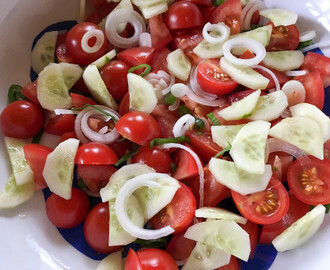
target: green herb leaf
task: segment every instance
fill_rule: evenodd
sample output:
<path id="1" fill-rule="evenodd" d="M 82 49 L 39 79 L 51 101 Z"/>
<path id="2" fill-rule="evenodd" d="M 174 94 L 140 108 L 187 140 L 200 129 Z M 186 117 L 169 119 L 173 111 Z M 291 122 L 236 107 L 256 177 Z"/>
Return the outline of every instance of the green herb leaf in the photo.
<path id="1" fill-rule="evenodd" d="M 41 138 L 44 131 L 43 128 L 38 134 L 33 137 L 32 142 L 32 143 L 37 144 L 39 144 Z"/>
<path id="2" fill-rule="evenodd" d="M 150 148 L 153 148 L 155 146 L 162 145 L 168 143 L 177 143 L 190 142 L 190 138 L 189 138 L 185 136 L 179 136 L 181 137 L 169 138 L 159 138 L 153 139 L 150 143 Z"/>
<path id="3" fill-rule="evenodd" d="M 107 112 L 102 109 L 101 109 L 94 105 L 88 104 L 84 105 L 83 107 L 77 108 L 71 108 L 71 110 L 82 110 L 88 107 L 91 107 L 103 114 L 107 116 L 111 117 L 111 119 L 115 122 L 116 122 L 119 120 L 117 119 Z"/>
<path id="4" fill-rule="evenodd" d="M 192 115 L 192 112 L 184 105 L 180 105 L 178 109 L 178 112 L 180 116 L 182 116 L 186 114 L 188 114 Z"/>
<path id="5" fill-rule="evenodd" d="M 80 188 L 88 188 L 86 184 L 85 183 L 82 178 L 79 177 L 78 181 L 77 182 L 77 186 Z"/>
<path id="6" fill-rule="evenodd" d="M 225 2 L 227 0 L 214 0 L 214 4 L 213 2 L 214 6 L 219 6 Z"/>
<path id="7" fill-rule="evenodd" d="M 327 205 L 324 205 L 326 209 L 325 213 L 328 214 L 330 210 L 330 204 L 325 204 Z"/>
<path id="8" fill-rule="evenodd" d="M 273 168 L 273 171 L 278 171 L 278 168 L 275 166 L 273 166 L 272 170 Z"/>
<path id="9" fill-rule="evenodd" d="M 204 129 L 205 124 L 204 121 L 199 118 L 195 117 L 195 123 L 193 127 L 193 129 L 200 131 Z"/>
<path id="10" fill-rule="evenodd" d="M 144 76 L 145 76 L 150 73 L 151 69 L 151 66 L 147 64 L 140 64 L 142 65 L 135 66 L 129 69 L 128 72 L 128 73 L 132 73 L 137 70 L 142 68 L 146 68 L 145 69 L 142 73 L 138 74 L 143 77 Z"/>
<path id="11" fill-rule="evenodd" d="M 166 96 L 165 94 L 164 101 L 165 103 L 169 105 L 173 105 L 176 101 L 177 99 L 170 91 Z"/>
<path id="12" fill-rule="evenodd" d="M 176 164 L 172 162 L 171 161 L 170 167 L 171 165 L 171 173 L 174 173 L 176 170 L 178 166 L 176 165 L 178 164 Z"/>
<path id="13" fill-rule="evenodd" d="M 140 239 L 138 238 L 135 242 L 135 243 L 140 245 L 143 248 L 165 248 L 167 246 L 168 242 L 167 238 L 166 237 L 162 237 L 154 240 L 146 240 Z"/>
<path id="14" fill-rule="evenodd" d="M 135 144 L 134 144 L 131 150 L 123 156 L 116 162 L 114 166 L 117 167 L 118 167 L 128 160 L 130 158 L 139 152 L 140 148 L 140 146 Z"/>
<path id="15" fill-rule="evenodd" d="M 301 49 L 308 46 L 312 45 L 312 40 L 307 40 L 309 41 L 299 42 L 297 49 L 297 50 L 300 49 Z"/>
<path id="16" fill-rule="evenodd" d="M 224 149 L 215 155 L 214 158 L 217 158 L 227 152 L 229 152 L 232 147 L 232 146 L 228 140 L 227 144 L 228 142 L 228 146 Z"/>
<path id="17" fill-rule="evenodd" d="M 218 120 L 212 112 L 211 111 L 208 115 L 207 113 L 207 116 L 210 120 L 214 126 L 221 126 L 220 122 Z"/>
<path id="18" fill-rule="evenodd" d="M 11 85 L 8 91 L 8 97 L 9 103 L 11 103 L 18 100 L 24 100 L 28 99 L 21 93 L 22 86 L 14 84 L 12 85 Z"/>

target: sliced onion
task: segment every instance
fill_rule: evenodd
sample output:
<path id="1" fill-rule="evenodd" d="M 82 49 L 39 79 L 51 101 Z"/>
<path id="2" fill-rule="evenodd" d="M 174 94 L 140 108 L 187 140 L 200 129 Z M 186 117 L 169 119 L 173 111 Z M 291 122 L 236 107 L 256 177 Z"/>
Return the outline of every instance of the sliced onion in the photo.
<path id="1" fill-rule="evenodd" d="M 179 137 L 184 135 L 187 130 L 195 123 L 195 119 L 192 115 L 188 114 L 185 114 L 177 120 L 173 127 L 173 130 L 172 130 L 174 137 Z"/>
<path id="2" fill-rule="evenodd" d="M 306 74 L 308 72 L 305 70 L 290 70 L 292 71 L 287 71 L 284 73 L 288 76 L 293 77 L 298 76 L 302 76 Z"/>
<path id="3" fill-rule="evenodd" d="M 282 86 L 282 91 L 286 94 L 288 101 L 288 103 L 289 107 L 301 103 L 305 101 L 306 93 L 306 91 L 304 85 L 300 82 L 296 80 L 291 80 L 287 82 Z"/>
<path id="4" fill-rule="evenodd" d="M 211 100 L 215 100 L 218 96 L 214 94 L 209 93 L 203 90 L 198 83 L 197 78 L 198 65 L 197 67 L 193 67 L 191 70 L 190 77 L 190 83 L 189 81 L 192 90 L 196 95 L 201 96 L 206 99 Z"/>
<path id="5" fill-rule="evenodd" d="M 146 31 L 146 26 L 143 17 L 137 12 L 133 10 L 127 9 L 118 9 L 111 12 L 106 21 L 105 28 L 106 34 L 109 41 L 115 46 L 122 48 L 130 48 L 139 45 L 139 38 L 141 34 Z M 127 38 L 120 36 L 117 30 L 118 26 L 123 23 L 130 23 L 133 27 L 135 32 L 133 36 Z"/>
<path id="6" fill-rule="evenodd" d="M 199 116 L 199 120 L 200 118 L 204 123 L 204 127 L 203 131 L 206 132 L 210 131 L 211 130 L 211 126 L 209 120 L 204 117 Z"/>
<path id="7" fill-rule="evenodd" d="M 303 42 L 311 40 L 314 38 L 315 38 L 316 34 L 317 33 L 313 30 L 309 30 L 311 31 L 307 31 L 299 34 L 299 42 Z"/>
<path id="8" fill-rule="evenodd" d="M 273 79 L 275 83 L 276 91 L 282 90 L 281 89 L 279 81 L 274 73 L 269 69 L 263 66 L 259 65 L 256 65 L 252 68 L 255 68 L 260 69 L 266 72 L 271 75 L 271 76 Z"/>
<path id="9" fill-rule="evenodd" d="M 302 51 L 303 53 L 317 48 L 326 48 L 330 46 L 330 43 L 326 41 L 327 42 L 320 42 L 313 44 L 309 46 L 307 46 L 301 49 L 301 53 Z"/>
<path id="10" fill-rule="evenodd" d="M 283 152 L 287 153 L 291 155 L 295 158 L 297 159 L 298 158 L 306 155 L 306 153 L 304 151 L 297 147 L 289 143 L 279 139 L 275 138 L 269 138 L 267 141 L 267 145 L 269 153 L 269 154 L 275 152 Z"/>
<path id="11" fill-rule="evenodd" d="M 128 181 L 122 186 L 117 195 L 115 203 L 115 209 L 118 220 L 123 229 L 133 236 L 142 239 L 147 240 L 156 239 L 167 236 L 174 232 L 174 229 L 169 226 L 164 227 L 160 229 L 156 229 L 154 230 L 141 228 L 135 225 L 130 219 L 127 214 L 126 206 L 128 199 L 134 191 L 141 187 L 145 187 L 146 186 L 150 188 L 157 187 L 161 187 L 161 185 L 153 180 L 160 177 L 170 177 L 166 174 L 152 173 L 148 173 L 135 177 Z"/>
<path id="12" fill-rule="evenodd" d="M 76 111 L 65 109 L 55 109 L 54 111 L 55 115 L 59 115 L 70 114 L 78 114 L 78 112 Z"/>
<path id="13" fill-rule="evenodd" d="M 241 29 L 244 30 L 249 30 L 251 25 L 251 21 L 253 14 L 257 11 L 259 11 L 265 9 L 265 5 L 262 1 L 258 0 L 252 0 L 243 8 L 241 16 Z"/>
<path id="14" fill-rule="evenodd" d="M 152 84 L 154 88 L 158 99 L 159 99 L 164 95 L 168 94 L 170 91 L 171 86 L 174 84 L 175 80 L 174 76 L 172 76 L 164 71 L 160 70 L 159 71 L 155 73 L 155 72 L 150 73 L 144 77 L 147 80 Z"/>
<path id="15" fill-rule="evenodd" d="M 174 111 L 178 109 L 180 105 L 181 104 L 180 99 L 178 99 L 173 103 L 175 104 L 170 105 L 168 108 L 169 111 Z"/>
<path id="16" fill-rule="evenodd" d="M 224 57 L 229 61 L 234 64 L 239 65 L 253 66 L 258 64 L 264 59 L 266 55 L 266 51 L 264 46 L 258 41 L 254 39 L 242 37 L 237 37 L 229 40 L 224 43 L 223 48 Z M 240 59 L 234 56 L 231 52 L 231 50 L 236 47 L 243 47 L 248 49 L 253 52 L 256 56 L 254 58 L 248 59 Z"/>
<path id="17" fill-rule="evenodd" d="M 177 97 L 178 98 L 184 96 L 185 96 L 188 91 L 188 86 L 182 83 L 176 83 L 172 85 L 170 89 L 173 96 Z"/>
<path id="18" fill-rule="evenodd" d="M 151 37 L 150 33 L 145 32 L 141 33 L 141 34 L 139 38 L 139 46 L 152 47 L 152 44 Z"/>
<path id="19" fill-rule="evenodd" d="M 282 113 L 280 116 L 281 118 L 285 118 L 290 117 L 292 116 L 291 112 L 289 108 L 286 108 Z"/>
<path id="20" fill-rule="evenodd" d="M 228 102 L 227 98 L 224 97 L 216 99 L 217 100 L 210 100 L 204 97 L 199 96 L 194 93 L 193 92 L 188 85 L 188 89 L 187 96 L 188 97 L 192 100 L 200 104 L 212 107 L 222 107 L 228 103 Z"/>
<path id="21" fill-rule="evenodd" d="M 224 24 L 225 23 L 212 24 L 208 22 L 204 25 L 202 33 L 205 40 L 210 43 L 214 44 L 221 43 L 228 39 L 229 35 L 230 35 L 230 31 L 229 27 Z M 215 32 L 221 35 L 218 35 L 215 37 L 209 34 L 211 33 L 208 32 Z"/>
<path id="22" fill-rule="evenodd" d="M 189 148 L 181 144 L 175 143 L 168 143 L 160 146 L 160 148 L 170 149 L 171 148 L 177 148 L 182 149 L 188 152 L 194 159 L 198 168 L 199 178 L 200 187 L 199 192 L 200 198 L 199 207 L 203 207 L 204 203 L 204 173 L 203 166 L 197 154 Z"/>
<path id="23" fill-rule="evenodd" d="M 98 29 L 90 29 L 92 30 L 88 30 L 83 36 L 81 40 L 81 48 L 82 48 L 84 52 L 92 54 L 93 53 L 97 52 L 102 46 L 104 42 L 104 35 L 102 31 Z M 91 38 L 96 38 L 96 41 L 93 46 L 90 46 L 89 43 L 88 43 Z"/>

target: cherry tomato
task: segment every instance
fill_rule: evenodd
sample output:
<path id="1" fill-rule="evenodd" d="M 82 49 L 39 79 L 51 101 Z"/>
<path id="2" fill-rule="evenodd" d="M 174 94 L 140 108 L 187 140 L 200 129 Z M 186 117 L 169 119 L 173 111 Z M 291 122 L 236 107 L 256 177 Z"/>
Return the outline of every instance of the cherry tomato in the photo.
<path id="1" fill-rule="evenodd" d="M 159 50 L 166 46 L 173 38 L 166 25 L 163 21 L 163 19 L 162 15 L 158 15 L 149 19 L 149 26 L 151 38 L 152 46 L 154 49 Z"/>
<path id="2" fill-rule="evenodd" d="M 109 92 L 117 102 L 120 102 L 125 95 L 127 92 L 128 94 L 128 89 L 127 74 L 130 67 L 129 65 L 124 62 L 120 60 L 113 60 L 108 63 L 100 69 L 100 74 Z"/>
<path id="3" fill-rule="evenodd" d="M 155 51 L 154 56 L 151 63 L 150 64 L 152 68 L 152 70 L 159 71 L 157 70 L 162 70 L 168 73 L 169 73 L 167 62 L 167 60 L 166 60 L 168 55 L 171 51 L 166 47 L 161 48 L 163 49 L 157 50 Z"/>
<path id="4" fill-rule="evenodd" d="M 176 231 L 173 233 L 178 233 L 184 231 L 190 225 L 194 218 L 196 207 L 196 200 L 190 188 L 184 184 L 180 183 L 181 187 L 177 191 L 171 202 L 150 220 L 153 227 L 157 229 L 164 227 L 168 225 L 172 227 Z"/>
<path id="5" fill-rule="evenodd" d="M 151 150 L 149 146 L 144 147 L 140 148 L 139 152 L 133 157 L 132 162 L 135 163 L 143 163 L 153 168 L 159 173 L 170 173 L 171 171 L 171 158 L 167 151 L 156 148 L 152 148 Z"/>
<path id="6" fill-rule="evenodd" d="M 174 235 L 173 236 L 169 242 L 165 250 L 168 253 L 177 261 L 183 261 L 187 259 L 190 255 L 196 244 L 196 242 L 190 239 L 184 237 L 186 231 L 184 231 Z"/>
<path id="7" fill-rule="evenodd" d="M 77 94 L 73 93 L 70 93 L 71 98 L 72 102 L 72 106 L 75 108 L 81 108 L 88 104 L 91 105 L 97 105 L 97 103 L 93 100 L 89 98 L 82 95 Z"/>
<path id="8" fill-rule="evenodd" d="M 153 58 L 153 57 L 155 50 L 154 48 L 141 46 L 142 47 L 135 47 L 127 49 L 122 51 L 116 55 L 119 60 L 123 61 L 132 66 L 135 66 L 143 64 L 150 64 Z"/>
<path id="9" fill-rule="evenodd" d="M 125 138 L 140 145 L 149 145 L 150 141 L 156 138 L 161 138 L 161 133 L 160 128 L 156 120 L 150 115 L 146 113 L 137 111 L 132 111 L 122 116 L 116 124 L 116 128 L 119 133 Z"/>
<path id="10" fill-rule="evenodd" d="M 271 153 L 269 156 L 267 163 L 271 165 L 273 169 L 273 176 L 280 180 L 282 183 L 286 181 L 287 179 L 287 171 L 289 167 L 293 161 L 293 157 L 290 155 L 282 153 Z"/>
<path id="11" fill-rule="evenodd" d="M 174 158 L 174 162 L 177 166 L 176 170 L 173 172 L 172 176 L 176 179 L 181 181 L 188 178 L 198 175 L 198 168 L 195 160 L 190 153 L 182 149 L 178 149 L 173 154 Z"/>
<path id="12" fill-rule="evenodd" d="M 201 6 L 205 6 L 208 7 L 212 6 L 212 0 L 187 0 Z"/>
<path id="13" fill-rule="evenodd" d="M 143 270 L 178 270 L 176 263 L 172 257 L 166 252 L 160 249 L 154 248 L 149 248 L 145 249 L 142 249 L 137 252 L 138 259 L 142 266 Z"/>
<path id="14" fill-rule="evenodd" d="M 32 137 L 36 135 L 40 132 L 43 127 L 44 123 L 44 116 L 43 111 L 40 106 L 37 105 L 32 102 L 24 100 L 19 100 L 11 103 L 5 107 L 0 116 L 0 128 L 5 136 L 24 139 Z"/>
<path id="15" fill-rule="evenodd" d="M 106 53 L 107 45 L 107 38 L 103 30 L 95 24 L 88 22 L 83 22 L 74 26 L 68 33 L 66 39 L 66 43 L 67 53 L 71 56 L 75 63 L 86 65 L 96 60 L 102 56 Z M 93 29 L 99 30 L 103 33 L 104 40 L 101 46 L 97 51 L 92 53 L 88 53 L 83 50 L 81 45 L 81 41 L 83 37 L 86 33 Z M 96 37 L 91 37 L 88 41 L 89 46 L 94 46 L 96 41 Z"/>
<path id="16" fill-rule="evenodd" d="M 168 106 L 165 105 L 167 104 L 157 104 L 152 114 L 152 115 L 157 121 L 160 127 L 161 131 L 162 134 L 164 138 L 174 137 L 172 130 L 176 122 L 179 118 L 179 116 L 177 112 L 168 110 Z"/>
<path id="17" fill-rule="evenodd" d="M 200 104 L 192 100 L 186 96 L 184 96 L 180 98 L 184 103 L 187 108 L 191 111 L 194 116 L 199 117 L 203 117 L 207 118 L 207 114 L 213 111 L 214 109 L 214 107 L 212 107 Z"/>
<path id="18" fill-rule="evenodd" d="M 39 105 L 40 105 L 40 103 L 37 97 L 37 80 L 34 81 L 29 83 L 24 87 L 21 89 L 21 93 L 31 101 L 36 104 Z"/>
<path id="19" fill-rule="evenodd" d="M 113 2 L 109 2 L 106 0 L 93 0 L 93 6 L 96 11 L 97 14 L 100 19 L 101 20 L 105 18 L 117 5 L 118 3 Z"/>
<path id="20" fill-rule="evenodd" d="M 330 171 L 330 162 L 328 159 L 320 160 L 312 156 L 308 156 L 299 158 L 292 163 L 288 170 L 287 180 L 291 191 L 298 199 L 307 204 L 314 205 L 322 204 L 326 204 L 330 203 L 330 177 L 329 179 Z"/>
<path id="21" fill-rule="evenodd" d="M 249 258 L 252 259 L 254 255 L 256 247 L 258 242 L 259 234 L 259 226 L 253 222 L 247 221 L 247 223 L 245 224 L 240 224 L 241 227 L 249 234 L 250 242 L 250 253 Z"/>
<path id="22" fill-rule="evenodd" d="M 294 50 L 298 47 L 299 43 L 299 32 L 298 28 L 294 25 L 290 25 L 286 26 L 281 25 L 279 26 L 273 26 L 273 28 L 269 43 L 266 48 L 267 51 L 275 51 L 290 50 Z"/>
<path id="23" fill-rule="evenodd" d="M 100 253 L 105 254 L 118 250 L 121 246 L 108 246 L 109 232 L 109 208 L 108 203 L 100 203 L 93 207 L 90 211 L 85 221 L 84 228 L 84 235 L 87 242 L 92 248 Z"/>
<path id="24" fill-rule="evenodd" d="M 65 132 L 67 133 L 63 133 L 60 139 L 60 142 L 62 142 L 68 139 L 73 138 L 78 139 L 78 138 L 75 132 Z"/>
<path id="25" fill-rule="evenodd" d="M 123 156 L 127 153 L 128 153 L 131 148 L 132 144 L 132 142 L 128 140 L 121 140 L 123 139 L 116 141 L 112 143 L 109 145 L 114 151 L 116 153 L 118 157 L 122 157 Z"/>
<path id="26" fill-rule="evenodd" d="M 63 43 L 59 44 L 56 48 L 56 56 L 59 63 L 61 62 L 68 63 L 74 63 L 74 62 L 73 58 L 69 55 L 67 51 L 66 42 L 64 41 Z"/>
<path id="27" fill-rule="evenodd" d="M 61 136 L 65 133 L 74 131 L 74 127 L 76 116 L 71 114 L 65 114 L 61 115 L 58 115 L 51 119 L 50 119 L 45 128 L 45 132 L 49 133 L 50 134 Z"/>
<path id="28" fill-rule="evenodd" d="M 119 105 L 119 107 L 118 112 L 120 116 L 122 116 L 129 112 L 129 93 L 126 93 L 124 97 L 122 99 Z"/>
<path id="29" fill-rule="evenodd" d="M 78 225 L 84 221 L 89 211 L 90 207 L 90 203 L 87 195 L 82 191 L 76 188 L 72 188 L 72 194 L 71 199 L 67 200 L 55 194 L 50 195 L 46 202 L 46 212 L 49 219 L 55 226 L 65 229 L 72 228 Z"/>
<path id="30" fill-rule="evenodd" d="M 330 159 L 330 140 L 327 140 L 324 144 L 324 158 L 328 159 L 329 161 Z"/>
<path id="31" fill-rule="evenodd" d="M 168 10 L 164 14 L 164 21 L 168 28 L 168 29 L 173 30 L 192 28 L 199 27 L 203 26 L 203 16 L 197 5 L 191 2 L 187 1 L 180 1 L 176 2 L 169 6 Z"/>
<path id="32" fill-rule="evenodd" d="M 242 195 L 232 190 L 232 196 L 235 203 L 237 207 L 241 214 L 249 220 L 255 223 L 260 224 L 271 224 L 281 220 L 286 213 L 288 209 L 289 205 L 289 201 L 288 194 L 285 188 L 278 179 L 272 177 L 269 183 L 267 188 L 263 191 L 254 193 L 249 195 Z"/>
<path id="33" fill-rule="evenodd" d="M 136 252 L 132 249 L 130 247 L 125 264 L 125 269 L 123 270 L 144 270 L 140 262 Z"/>
<path id="34" fill-rule="evenodd" d="M 96 142 L 93 142 L 85 144 L 79 146 L 75 159 L 75 163 L 77 164 L 96 165 L 108 165 L 115 164 L 118 160 L 118 158 L 114 151 L 108 146 L 104 144 Z"/>
<path id="35" fill-rule="evenodd" d="M 217 270 L 240 270 L 241 268 L 241 260 L 235 257 L 236 256 L 231 256 L 229 264 L 219 267 L 221 268 L 214 269 Z"/>
<path id="36" fill-rule="evenodd" d="M 233 91 L 238 85 L 238 83 L 232 80 L 230 76 L 223 72 L 219 66 L 219 60 L 207 60 L 207 61 L 200 63 L 197 68 L 197 81 L 203 90 L 210 93 L 218 95 L 224 95 L 229 93 Z"/>

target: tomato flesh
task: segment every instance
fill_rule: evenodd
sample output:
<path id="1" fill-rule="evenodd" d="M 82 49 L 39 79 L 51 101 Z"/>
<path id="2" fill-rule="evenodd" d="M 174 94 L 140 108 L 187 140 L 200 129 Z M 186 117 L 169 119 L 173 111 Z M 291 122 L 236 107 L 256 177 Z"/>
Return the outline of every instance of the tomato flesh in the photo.
<path id="1" fill-rule="evenodd" d="M 62 115 L 58 115 L 51 119 L 50 119 L 45 128 L 45 132 L 49 133 L 50 134 L 61 136 L 65 133 L 74 131 L 74 125 L 76 117 L 75 115 L 69 114 L 64 114 Z"/>
<path id="2" fill-rule="evenodd" d="M 269 43 L 266 48 L 267 51 L 275 51 L 290 50 L 294 50 L 298 47 L 299 43 L 299 32 L 298 28 L 294 25 L 290 25 L 286 26 L 281 25 L 279 26 L 273 26 L 273 28 Z"/>
<path id="3" fill-rule="evenodd" d="M 186 231 L 184 231 L 174 235 L 169 242 L 165 250 L 167 252 L 177 261 L 182 261 L 187 259 L 190 255 L 196 244 L 196 242 L 190 239 L 184 237 Z"/>

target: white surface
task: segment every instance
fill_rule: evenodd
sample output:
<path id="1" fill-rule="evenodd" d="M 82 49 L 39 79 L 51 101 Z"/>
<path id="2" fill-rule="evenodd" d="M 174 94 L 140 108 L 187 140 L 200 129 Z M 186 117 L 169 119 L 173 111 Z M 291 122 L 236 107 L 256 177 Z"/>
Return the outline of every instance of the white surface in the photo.
<path id="1" fill-rule="evenodd" d="M 96 269 L 97 263 L 79 252 L 64 240 L 55 227 L 51 225 L 45 213 L 43 194 L 39 191 L 32 200 L 16 209 L 0 212 L 0 253 L 1 269 L 12 270 L 22 269 L 27 270 L 70 269 Z M 14 83 L 25 85 L 29 81 L 30 53 L 33 39 L 42 29 L 51 24 L 59 21 L 77 19 L 79 12 L 78 5 L 80 0 L 16 0 L 8 1 L 1 0 L 0 5 L 0 85 L 2 90 L 0 94 L 0 111 L 7 103 L 7 88 Z M 274 270 L 281 269 L 329 269 L 330 231 L 330 215 L 327 215 L 325 221 L 320 230 L 313 239 L 298 249 L 284 253 L 278 255 L 271 269 Z M 316 40 L 330 40 L 330 5 L 329 0 L 265 0 L 268 7 L 287 8 L 298 13 L 299 17 L 298 22 L 299 30 L 304 31 L 314 29 L 317 33 Z M 7 156 L 3 154 L 0 158 L 0 169 L 1 173 L 0 188 L 2 189 L 9 176 L 9 164 Z M 0 135 L 0 150 L 5 153 L 3 135 Z M 330 57 L 330 47 L 322 50 Z"/>

